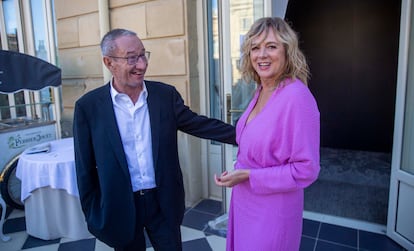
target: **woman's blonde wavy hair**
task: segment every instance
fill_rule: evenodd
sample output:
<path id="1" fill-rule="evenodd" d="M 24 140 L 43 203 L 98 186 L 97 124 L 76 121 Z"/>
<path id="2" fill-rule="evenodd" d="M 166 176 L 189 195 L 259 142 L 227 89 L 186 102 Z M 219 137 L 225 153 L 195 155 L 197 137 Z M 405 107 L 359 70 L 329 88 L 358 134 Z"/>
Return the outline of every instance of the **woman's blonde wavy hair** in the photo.
<path id="1" fill-rule="evenodd" d="M 252 80 L 259 84 L 260 84 L 260 79 L 257 73 L 251 64 L 250 53 L 252 45 L 252 41 L 263 33 L 268 34 L 270 29 L 273 30 L 277 38 L 284 46 L 286 54 L 286 63 L 284 67 L 284 71 L 278 80 L 280 82 L 288 78 L 301 80 L 306 85 L 308 84 L 308 80 L 310 76 L 309 68 L 304 55 L 299 48 L 297 35 L 289 25 L 283 19 L 276 17 L 265 17 L 255 21 L 248 32 L 245 36 L 242 46 L 242 50 L 240 64 L 240 69 L 242 77 L 246 82 L 250 82 Z"/>

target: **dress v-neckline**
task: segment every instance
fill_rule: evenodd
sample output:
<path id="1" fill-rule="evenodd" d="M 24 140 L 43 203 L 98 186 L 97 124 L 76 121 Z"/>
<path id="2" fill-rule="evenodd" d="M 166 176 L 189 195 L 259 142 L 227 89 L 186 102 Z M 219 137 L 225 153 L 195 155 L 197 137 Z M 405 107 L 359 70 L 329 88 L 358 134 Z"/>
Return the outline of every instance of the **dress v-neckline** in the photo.
<path id="1" fill-rule="evenodd" d="M 255 109 L 257 105 L 260 100 L 260 96 L 261 92 L 263 89 L 263 87 L 260 87 L 260 91 L 259 89 L 256 94 L 249 110 L 245 123 L 244 127 L 245 127 L 251 123 L 253 121 L 265 110 L 267 106 L 269 101 L 270 101 L 277 90 L 278 89 L 277 87 L 273 90 L 272 90 L 270 95 L 264 104 L 261 108 L 254 116 L 250 118 L 254 109 Z"/>

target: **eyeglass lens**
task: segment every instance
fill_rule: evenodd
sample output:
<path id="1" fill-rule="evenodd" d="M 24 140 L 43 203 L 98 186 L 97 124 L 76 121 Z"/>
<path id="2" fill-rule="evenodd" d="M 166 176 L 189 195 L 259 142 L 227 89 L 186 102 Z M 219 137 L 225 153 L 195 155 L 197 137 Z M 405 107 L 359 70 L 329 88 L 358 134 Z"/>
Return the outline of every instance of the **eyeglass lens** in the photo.
<path id="1" fill-rule="evenodd" d="M 150 52 L 148 51 L 146 51 L 145 54 L 134 56 L 128 57 L 127 59 L 127 63 L 131 65 L 137 64 L 136 63 L 140 60 L 138 59 L 142 59 L 144 62 L 148 62 L 146 61 L 148 60 L 150 56 Z"/>

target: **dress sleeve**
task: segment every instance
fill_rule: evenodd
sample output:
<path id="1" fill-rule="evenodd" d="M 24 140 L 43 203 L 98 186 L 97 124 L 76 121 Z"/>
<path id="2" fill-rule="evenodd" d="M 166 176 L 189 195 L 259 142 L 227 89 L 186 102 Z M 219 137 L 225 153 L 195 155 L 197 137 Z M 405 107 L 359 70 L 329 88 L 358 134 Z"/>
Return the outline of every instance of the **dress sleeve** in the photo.
<path id="1" fill-rule="evenodd" d="M 279 120 L 280 125 L 272 125 L 276 129 L 271 132 L 272 137 L 278 137 L 275 140 L 271 139 L 269 154 L 279 157 L 280 164 L 263 168 L 251 169 L 250 177 L 249 181 L 253 191 L 257 193 L 264 194 L 292 191 L 305 188 L 311 184 L 317 179 L 320 168 L 320 159 L 319 155 L 320 151 L 320 116 L 315 99 L 307 88 L 298 88 L 284 97 L 285 100 Z"/>

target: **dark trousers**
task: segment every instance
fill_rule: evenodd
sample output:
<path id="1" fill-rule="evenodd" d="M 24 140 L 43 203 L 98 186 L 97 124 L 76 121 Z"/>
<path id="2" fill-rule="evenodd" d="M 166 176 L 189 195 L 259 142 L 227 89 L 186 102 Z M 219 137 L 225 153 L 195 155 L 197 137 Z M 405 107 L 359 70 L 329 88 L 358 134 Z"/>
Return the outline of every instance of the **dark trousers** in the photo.
<path id="1" fill-rule="evenodd" d="M 148 190 L 143 193 L 138 192 L 134 193 L 136 212 L 136 231 L 134 240 L 130 244 L 125 247 L 113 249 L 116 251 L 146 251 L 146 244 L 144 230 L 145 229 L 152 245 L 155 251 L 181 251 L 182 249 L 180 226 L 172 226 L 166 222 L 165 218 L 162 214 L 158 201 L 156 197 L 156 193 L 154 189 Z"/>

